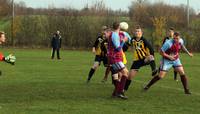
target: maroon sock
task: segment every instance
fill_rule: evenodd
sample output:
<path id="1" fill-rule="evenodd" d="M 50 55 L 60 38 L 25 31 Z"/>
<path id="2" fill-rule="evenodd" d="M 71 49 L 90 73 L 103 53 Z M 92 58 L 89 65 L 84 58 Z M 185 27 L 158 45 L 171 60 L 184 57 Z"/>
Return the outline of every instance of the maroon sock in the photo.
<path id="1" fill-rule="evenodd" d="M 181 77 L 181 81 L 185 91 L 187 91 L 188 90 L 187 77 L 184 75 L 179 76 Z"/>
<path id="2" fill-rule="evenodd" d="M 160 80 L 160 77 L 159 76 L 155 76 L 148 84 L 146 87 L 149 88 L 155 83 L 159 80 Z"/>
<path id="3" fill-rule="evenodd" d="M 122 77 L 120 81 L 117 86 L 117 90 L 116 88 L 117 92 L 118 93 L 122 93 L 124 89 L 127 77 L 126 76 L 122 76 Z"/>

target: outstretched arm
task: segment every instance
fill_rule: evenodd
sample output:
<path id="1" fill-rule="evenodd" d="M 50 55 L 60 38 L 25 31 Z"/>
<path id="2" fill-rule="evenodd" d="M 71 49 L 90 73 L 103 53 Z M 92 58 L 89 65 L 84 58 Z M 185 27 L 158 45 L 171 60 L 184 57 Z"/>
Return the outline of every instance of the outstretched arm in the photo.
<path id="1" fill-rule="evenodd" d="M 186 45 L 182 45 L 182 47 L 183 51 L 184 51 L 191 57 L 193 57 L 193 54 L 189 52 L 185 46 Z"/>

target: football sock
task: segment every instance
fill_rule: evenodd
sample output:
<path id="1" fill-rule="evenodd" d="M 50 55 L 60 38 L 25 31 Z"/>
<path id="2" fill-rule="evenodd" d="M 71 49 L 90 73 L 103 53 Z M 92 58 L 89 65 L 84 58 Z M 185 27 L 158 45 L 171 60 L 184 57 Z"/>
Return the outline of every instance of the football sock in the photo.
<path id="1" fill-rule="evenodd" d="M 120 81 L 117 85 L 117 93 L 122 93 L 124 89 L 127 78 L 126 76 L 122 76 L 121 80 Z"/>
<path id="2" fill-rule="evenodd" d="M 88 81 L 91 79 L 95 71 L 95 69 L 91 68 L 91 69 L 88 76 Z"/>
<path id="3" fill-rule="evenodd" d="M 125 90 L 127 91 L 132 81 L 128 79 L 127 78 L 124 89 Z"/>
<path id="4" fill-rule="evenodd" d="M 148 84 L 146 87 L 149 88 L 155 83 L 162 78 L 158 77 L 160 76 L 155 76 Z"/>
<path id="5" fill-rule="evenodd" d="M 156 65 L 154 60 L 150 62 L 151 70 L 154 71 L 156 70 Z"/>
<path id="6" fill-rule="evenodd" d="M 181 81 L 185 91 L 187 91 L 188 90 L 187 77 L 184 75 L 179 76 L 181 77 Z"/>

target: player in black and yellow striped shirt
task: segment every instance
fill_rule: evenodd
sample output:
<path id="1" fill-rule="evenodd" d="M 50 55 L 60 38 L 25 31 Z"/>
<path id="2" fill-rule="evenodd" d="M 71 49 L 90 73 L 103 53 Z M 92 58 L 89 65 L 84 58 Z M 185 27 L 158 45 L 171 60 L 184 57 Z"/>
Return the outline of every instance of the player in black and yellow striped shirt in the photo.
<path id="1" fill-rule="evenodd" d="M 92 51 L 95 55 L 95 57 L 94 64 L 90 70 L 89 75 L 88 73 L 87 84 L 90 81 L 95 71 L 99 66 L 102 61 L 103 63 L 106 68 L 105 75 L 103 81 L 107 81 L 106 80 L 110 71 L 110 67 L 108 65 L 107 50 L 107 40 L 104 35 L 104 31 L 108 29 L 108 27 L 104 26 L 102 28 L 102 32 L 98 34 L 97 38 L 93 46 Z"/>
<path id="2" fill-rule="evenodd" d="M 137 26 L 134 33 L 135 37 L 132 38 L 131 44 L 134 49 L 133 58 L 133 64 L 132 64 L 128 79 L 126 82 L 126 84 L 124 90 L 128 90 L 128 88 L 131 83 L 132 78 L 134 78 L 135 77 L 137 73 L 141 66 L 142 67 L 146 65 L 150 65 L 151 67 L 152 72 L 152 76 L 155 76 L 157 74 L 158 70 L 156 69 L 156 65 L 154 59 L 154 50 L 153 48 L 147 40 L 143 37 L 143 33 L 141 28 L 138 26 Z"/>

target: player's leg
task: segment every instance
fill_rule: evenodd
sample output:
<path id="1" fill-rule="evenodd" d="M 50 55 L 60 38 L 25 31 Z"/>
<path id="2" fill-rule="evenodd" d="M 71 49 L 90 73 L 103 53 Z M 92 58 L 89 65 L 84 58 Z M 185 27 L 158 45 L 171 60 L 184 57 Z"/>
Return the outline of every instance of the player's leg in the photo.
<path id="1" fill-rule="evenodd" d="M 108 63 L 108 58 L 107 57 L 103 57 L 103 63 L 106 68 L 105 75 L 102 81 L 103 82 L 107 81 L 109 73 L 110 73 L 111 68 L 109 64 Z"/>
<path id="2" fill-rule="evenodd" d="M 155 61 L 154 56 L 150 55 L 151 56 L 146 57 L 144 61 L 145 63 L 150 65 L 151 67 L 152 72 L 152 76 L 156 76 L 158 72 L 158 68 L 157 70 Z"/>
<path id="3" fill-rule="evenodd" d="M 91 79 L 97 68 L 99 67 L 100 63 L 101 60 L 100 60 L 99 56 L 96 56 L 95 59 L 95 61 L 92 67 L 89 72 L 87 80 L 87 82 L 88 84 Z"/>
<path id="4" fill-rule="evenodd" d="M 136 75 L 138 71 L 139 70 L 133 69 L 131 69 L 128 76 L 124 89 L 126 91 L 127 91 L 129 87 L 132 82 L 132 80 Z"/>
<path id="5" fill-rule="evenodd" d="M 191 94 L 188 87 L 188 83 L 187 76 L 185 75 L 183 67 L 177 67 L 175 68 L 176 70 L 180 75 L 181 81 L 184 88 L 185 95 L 186 94 Z"/>
<path id="6" fill-rule="evenodd" d="M 152 80 L 150 80 L 148 84 L 144 87 L 144 90 L 147 90 L 154 84 L 159 80 L 165 77 L 165 76 L 167 72 L 165 71 L 161 71 L 158 73 L 160 74 L 152 78 Z"/>
<path id="7" fill-rule="evenodd" d="M 127 76 L 128 78 L 128 73 L 125 69 L 125 65 L 121 62 L 119 62 L 114 64 L 113 63 L 112 67 L 114 71 L 118 71 L 121 72 L 122 76 L 120 81 L 116 84 L 116 86 L 115 91 L 114 89 L 115 95 L 113 95 L 123 99 L 127 99 L 127 97 L 123 94 L 123 90 L 126 82 Z"/>
<path id="8" fill-rule="evenodd" d="M 57 59 L 61 59 L 60 56 L 60 50 L 61 49 L 57 48 Z"/>
<path id="9" fill-rule="evenodd" d="M 52 54 L 51 58 L 54 59 L 55 52 L 55 48 L 52 48 Z"/>
<path id="10" fill-rule="evenodd" d="M 154 84 L 159 80 L 165 77 L 166 74 L 168 70 L 172 67 L 173 63 L 168 60 L 164 59 L 162 59 L 161 62 L 160 66 L 160 70 L 159 75 L 153 77 L 149 82 L 144 88 L 144 90 L 147 90 Z"/>
<path id="11" fill-rule="evenodd" d="M 177 81 L 178 81 L 177 77 L 177 73 L 178 74 L 176 70 L 174 70 L 174 80 Z"/>
<path id="12" fill-rule="evenodd" d="M 126 82 L 124 90 L 127 91 L 129 87 L 132 82 L 132 80 L 136 75 L 139 69 L 143 64 L 143 62 L 141 61 L 134 61 L 131 67 L 131 69 L 129 73 L 128 78 Z"/>

